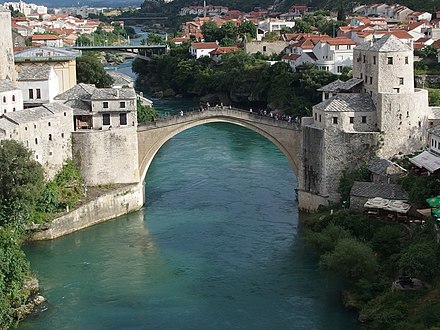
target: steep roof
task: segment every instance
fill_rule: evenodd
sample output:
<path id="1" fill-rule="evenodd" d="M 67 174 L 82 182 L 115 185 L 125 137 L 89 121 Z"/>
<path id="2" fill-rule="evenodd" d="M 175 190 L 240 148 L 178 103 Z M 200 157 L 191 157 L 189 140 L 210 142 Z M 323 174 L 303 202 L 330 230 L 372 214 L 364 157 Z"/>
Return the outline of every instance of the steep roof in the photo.
<path id="1" fill-rule="evenodd" d="M 20 89 L 16 86 L 16 85 L 9 80 L 5 80 L 0 80 L 0 92 L 6 92 L 16 90 Z"/>
<path id="2" fill-rule="evenodd" d="M 354 48 L 360 50 L 366 50 L 382 52 L 392 52 L 409 51 L 413 51 L 410 47 L 404 43 L 395 36 L 391 34 L 386 34 L 378 40 L 372 44 L 369 42 L 364 43 Z"/>
<path id="3" fill-rule="evenodd" d="M 52 70 L 53 70 L 51 66 L 47 65 L 39 65 L 37 66 L 25 66 L 20 68 L 17 79 L 19 81 L 26 81 L 33 80 L 31 81 L 47 80 L 50 78 L 50 74 Z"/>
<path id="4" fill-rule="evenodd" d="M 133 88 L 124 88 L 120 89 L 106 88 L 96 88 L 91 96 L 91 100 L 103 100 L 134 99 L 136 98 L 136 94 Z"/>
<path id="5" fill-rule="evenodd" d="M 399 185 L 395 184 L 391 184 L 370 182 L 361 182 L 355 181 L 351 189 L 350 194 L 352 196 L 371 198 L 378 197 L 397 200 L 408 200 L 408 195 Z"/>
<path id="6" fill-rule="evenodd" d="M 338 79 L 335 81 L 330 83 L 330 84 L 320 87 L 322 88 L 317 89 L 317 91 L 324 92 L 334 92 L 349 91 L 356 86 L 363 82 L 363 80 L 358 78 L 352 78 L 344 82 Z"/>
<path id="7" fill-rule="evenodd" d="M 71 108 L 61 103 L 55 102 L 56 103 L 45 104 L 41 106 L 3 114 L 3 117 L 7 118 L 11 121 L 17 124 L 20 124 L 39 120 L 45 117 L 49 117 L 54 114 L 72 110 Z"/>
<path id="8" fill-rule="evenodd" d="M 94 85 L 87 84 L 83 83 L 79 83 L 70 89 L 61 94 L 57 95 L 54 100 L 82 100 L 86 99 L 90 100 L 91 96 L 96 88 Z"/>
<path id="9" fill-rule="evenodd" d="M 371 112 L 376 111 L 376 109 L 371 98 L 368 94 L 362 93 L 341 93 L 316 105 L 314 109 L 321 111 L 330 112 Z"/>

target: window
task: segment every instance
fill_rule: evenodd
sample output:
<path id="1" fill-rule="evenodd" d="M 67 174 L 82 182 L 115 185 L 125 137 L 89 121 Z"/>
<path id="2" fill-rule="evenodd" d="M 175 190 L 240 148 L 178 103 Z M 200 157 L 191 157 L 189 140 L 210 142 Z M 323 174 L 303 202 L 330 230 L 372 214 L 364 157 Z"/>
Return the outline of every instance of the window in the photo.
<path id="1" fill-rule="evenodd" d="M 403 85 L 404 83 L 404 79 L 405 78 L 401 77 L 399 79 L 399 85 Z"/>
<path id="2" fill-rule="evenodd" d="M 121 127 L 123 125 L 127 125 L 127 114 L 125 113 L 120 113 L 119 115 L 120 119 L 120 123 Z"/>
<path id="3" fill-rule="evenodd" d="M 366 63 L 366 55 L 363 55 L 363 63 Z"/>
<path id="4" fill-rule="evenodd" d="M 343 66 L 337 66 L 337 73 L 342 73 L 342 70 Z"/>
<path id="5" fill-rule="evenodd" d="M 35 138 L 35 144 L 38 144 L 38 140 L 39 139 Z"/>
<path id="6" fill-rule="evenodd" d="M 373 64 L 376 64 L 376 56 L 373 56 Z"/>
<path id="7" fill-rule="evenodd" d="M 405 57 L 405 64 L 409 64 L 409 58 L 407 57 Z"/>
<path id="8" fill-rule="evenodd" d="M 29 128 L 25 127 L 25 131 L 27 131 L 27 129 Z"/>
<path id="9" fill-rule="evenodd" d="M 325 92 L 324 97 L 325 99 L 329 99 L 329 93 Z"/>
<path id="10" fill-rule="evenodd" d="M 109 106 L 108 102 L 103 102 L 103 108 L 108 108 Z"/>
<path id="11" fill-rule="evenodd" d="M 16 100 L 16 99 L 15 95 L 12 95 L 12 101 L 15 102 Z"/>
<path id="12" fill-rule="evenodd" d="M 315 113 L 314 116 L 314 120 L 317 121 L 317 113 Z"/>
<path id="13" fill-rule="evenodd" d="M 360 79 L 363 79 L 363 73 L 360 73 Z"/>
<path id="14" fill-rule="evenodd" d="M 61 138 L 64 138 L 64 133 L 61 133 Z"/>
<path id="15" fill-rule="evenodd" d="M 36 160 L 38 160 L 38 155 L 35 155 Z"/>
<path id="16" fill-rule="evenodd" d="M 106 113 L 104 114 L 102 114 L 103 123 L 104 127 L 106 125 L 110 125 L 110 114 Z"/>
<path id="17" fill-rule="evenodd" d="M 68 115 L 66 114 L 68 113 L 64 112 L 64 116 Z"/>
<path id="18" fill-rule="evenodd" d="M 41 89 L 36 89 L 36 94 L 37 94 L 36 98 L 39 99 L 41 99 Z"/>
<path id="19" fill-rule="evenodd" d="M 387 57 L 387 64 L 393 64 L 393 57 Z"/>
<path id="20" fill-rule="evenodd" d="M 29 89 L 29 91 L 28 89 L 29 99 L 33 99 L 34 97 L 33 89 Z"/>
<path id="21" fill-rule="evenodd" d="M 48 126 L 51 126 L 51 124 L 52 123 L 48 122 Z"/>
<path id="22" fill-rule="evenodd" d="M 396 93 L 400 93 L 400 88 L 393 88 L 394 92 Z"/>
<path id="23" fill-rule="evenodd" d="M 349 123 L 352 124 L 354 123 L 354 117 L 349 117 Z"/>
<path id="24" fill-rule="evenodd" d="M 322 117 L 320 113 L 319 118 L 319 122 L 321 122 L 322 121 Z"/>
<path id="25" fill-rule="evenodd" d="M 6 96 L 3 96 L 3 103 L 6 103 Z"/>
<path id="26" fill-rule="evenodd" d="M 338 117 L 333 117 L 332 120 L 333 124 L 338 124 Z"/>
<path id="27" fill-rule="evenodd" d="M 361 122 L 363 123 L 367 123 L 367 117 L 366 116 L 362 116 L 361 118 Z"/>
<path id="28" fill-rule="evenodd" d="M 347 45 L 347 49 L 351 50 L 349 49 L 351 49 L 351 45 Z"/>
<path id="29" fill-rule="evenodd" d="M 263 46 L 263 52 L 266 52 L 267 47 L 265 46 Z"/>
<path id="30" fill-rule="evenodd" d="M 49 141 L 52 141 L 52 134 L 49 134 Z"/>
<path id="31" fill-rule="evenodd" d="M 364 80 L 366 84 L 368 80 L 368 76 L 367 77 L 366 75 Z"/>
<path id="32" fill-rule="evenodd" d="M 14 108 L 13 106 L 13 112 L 17 111 L 16 110 L 15 106 Z"/>
<path id="33" fill-rule="evenodd" d="M 373 77 L 371 77 L 369 78 L 370 82 L 368 83 L 372 84 L 373 82 Z"/>
<path id="34" fill-rule="evenodd" d="M 126 102 L 125 101 L 121 101 L 120 104 L 120 108 L 125 108 L 126 106 Z"/>

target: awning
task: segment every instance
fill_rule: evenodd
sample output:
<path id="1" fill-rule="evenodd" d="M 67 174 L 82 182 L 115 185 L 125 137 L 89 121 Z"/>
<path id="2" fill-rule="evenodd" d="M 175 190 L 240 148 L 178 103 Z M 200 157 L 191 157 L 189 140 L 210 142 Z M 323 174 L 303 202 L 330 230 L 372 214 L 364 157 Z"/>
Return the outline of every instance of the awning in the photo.
<path id="1" fill-rule="evenodd" d="M 430 207 L 434 208 L 439 207 L 440 207 L 440 196 L 435 196 L 437 197 L 427 198 L 426 201 Z"/>
<path id="2" fill-rule="evenodd" d="M 409 159 L 411 163 L 419 167 L 422 167 L 426 169 L 432 173 L 439 169 L 440 167 L 440 157 L 438 157 L 432 154 L 427 151 L 423 151 L 422 153 L 414 157 Z"/>
<path id="3" fill-rule="evenodd" d="M 411 205 L 407 203 L 405 202 L 407 201 L 395 200 L 391 200 L 385 199 L 378 197 L 374 197 L 376 198 L 368 199 L 367 201 L 364 205 L 365 208 L 369 208 L 382 209 L 390 212 L 394 212 L 406 214 L 410 209 Z"/>

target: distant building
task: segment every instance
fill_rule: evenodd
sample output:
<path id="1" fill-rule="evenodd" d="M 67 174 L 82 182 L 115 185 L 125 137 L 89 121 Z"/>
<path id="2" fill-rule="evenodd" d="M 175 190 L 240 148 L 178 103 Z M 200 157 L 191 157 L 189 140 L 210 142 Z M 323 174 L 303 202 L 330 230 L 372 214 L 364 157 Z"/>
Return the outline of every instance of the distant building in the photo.
<path id="1" fill-rule="evenodd" d="M 9 10 L 0 7 L 0 67 L 0 80 L 8 79 L 11 80 L 15 80 L 15 71 L 13 59 L 13 46 L 12 42 L 11 19 L 11 15 Z"/>
<path id="2" fill-rule="evenodd" d="M 212 51 L 218 48 L 218 43 L 216 42 L 193 42 L 190 47 L 189 50 L 190 54 L 196 58 L 199 58 L 203 56 L 209 56 L 211 51 Z"/>
<path id="3" fill-rule="evenodd" d="M 113 81 L 112 87 L 115 88 L 133 88 L 134 86 L 134 79 L 129 76 L 115 70 L 111 70 L 106 72 L 112 77 L 114 82 Z"/>

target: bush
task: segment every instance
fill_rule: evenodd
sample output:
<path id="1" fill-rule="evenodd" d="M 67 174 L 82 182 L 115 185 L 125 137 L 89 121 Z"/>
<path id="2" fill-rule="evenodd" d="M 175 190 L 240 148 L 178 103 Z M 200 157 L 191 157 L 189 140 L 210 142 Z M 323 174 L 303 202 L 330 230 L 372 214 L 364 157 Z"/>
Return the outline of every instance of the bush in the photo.
<path id="1" fill-rule="evenodd" d="M 341 200 L 349 202 L 350 198 L 350 191 L 352 186 L 355 181 L 370 181 L 370 173 L 366 164 L 364 164 L 357 167 L 350 169 L 345 170 L 341 179 L 340 182 L 338 191 L 341 195 Z"/>
<path id="2" fill-rule="evenodd" d="M 351 282 L 354 283 L 363 278 L 371 278 L 377 266 L 376 258 L 372 249 L 366 244 L 361 242 L 354 238 L 344 238 L 339 240 L 333 252 L 329 252 L 321 256 L 319 264 L 322 269 L 327 270 L 334 274 Z"/>

